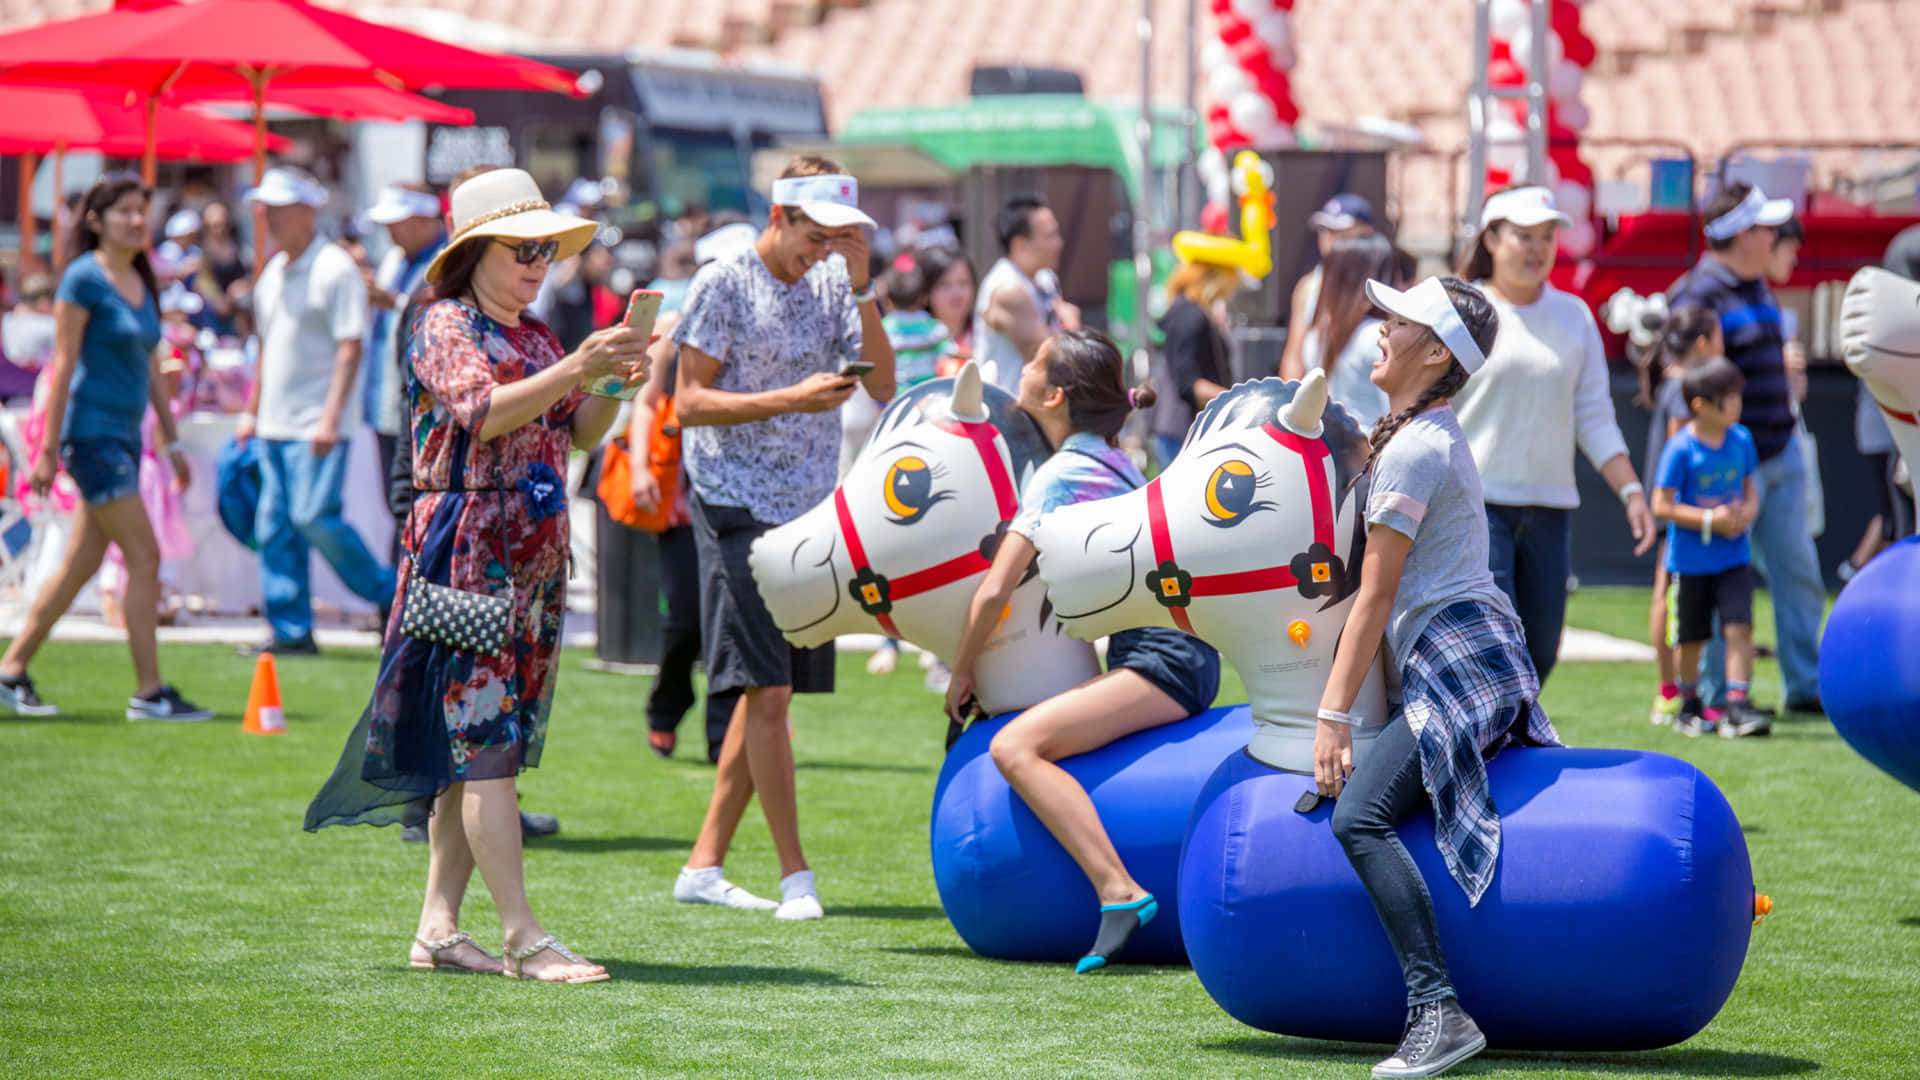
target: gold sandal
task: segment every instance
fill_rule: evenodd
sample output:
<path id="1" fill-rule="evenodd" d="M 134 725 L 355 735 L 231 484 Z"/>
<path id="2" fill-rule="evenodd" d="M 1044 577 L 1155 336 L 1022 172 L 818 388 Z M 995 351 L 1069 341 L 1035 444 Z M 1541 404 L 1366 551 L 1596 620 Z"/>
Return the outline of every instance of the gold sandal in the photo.
<path id="1" fill-rule="evenodd" d="M 450 960 L 442 960 L 441 955 L 461 945 L 471 946 L 490 962 L 499 963 L 498 959 L 477 944 L 467 933 L 457 931 L 452 935 L 435 943 L 416 937 L 415 942 L 428 951 L 430 959 L 425 962 L 410 958 L 410 968 L 422 970 L 435 970 L 444 969 L 483 974 L 489 974 L 498 969 L 491 967 L 477 967 Z"/>
<path id="2" fill-rule="evenodd" d="M 524 949 L 503 948 L 506 958 L 501 972 L 507 977 L 570 984 L 584 984 L 610 980 L 610 974 L 604 970 L 595 974 L 581 975 L 563 979 L 542 979 L 524 974 L 524 961 L 541 951 L 551 950 L 571 963 L 586 965 L 592 963 L 564 946 L 553 934 L 548 934 L 532 945 Z"/>

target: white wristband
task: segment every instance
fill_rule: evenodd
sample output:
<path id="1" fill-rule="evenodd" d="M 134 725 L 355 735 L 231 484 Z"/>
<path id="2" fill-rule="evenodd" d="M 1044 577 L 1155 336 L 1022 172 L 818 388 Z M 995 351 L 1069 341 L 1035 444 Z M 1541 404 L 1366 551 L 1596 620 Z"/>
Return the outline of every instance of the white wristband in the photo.
<path id="1" fill-rule="evenodd" d="M 1327 708 L 1322 708 L 1317 711 L 1317 719 L 1352 726 L 1358 722 L 1349 713 Z"/>
<path id="2" fill-rule="evenodd" d="M 1632 481 L 1620 488 L 1617 493 L 1620 500 L 1623 504 L 1628 503 L 1633 496 L 1644 492 L 1644 486 L 1638 481 Z"/>
<path id="3" fill-rule="evenodd" d="M 1715 509 L 1709 508 L 1703 512 L 1700 530 L 1701 540 L 1704 542 L 1711 542 L 1713 534 L 1712 525 L 1715 513 Z"/>

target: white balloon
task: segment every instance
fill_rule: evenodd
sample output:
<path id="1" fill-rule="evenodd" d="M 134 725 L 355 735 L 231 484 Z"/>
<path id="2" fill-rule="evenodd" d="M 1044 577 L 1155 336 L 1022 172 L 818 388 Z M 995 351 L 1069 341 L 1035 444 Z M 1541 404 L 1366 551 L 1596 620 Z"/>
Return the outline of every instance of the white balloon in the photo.
<path id="1" fill-rule="evenodd" d="M 1592 253 L 1597 238 L 1595 228 L 1590 220 L 1583 218 L 1576 220 L 1574 225 L 1561 228 L 1558 232 L 1558 244 L 1561 250 L 1576 258 L 1582 258 Z"/>
<path id="2" fill-rule="evenodd" d="M 1252 35 L 1267 46 L 1271 53 L 1276 55 L 1291 48 L 1291 32 L 1289 14 L 1283 10 L 1273 10 L 1251 22 Z"/>
<path id="3" fill-rule="evenodd" d="M 1218 177 L 1211 177 L 1205 178 L 1205 186 L 1208 202 L 1223 205 L 1230 205 L 1233 201 L 1232 182 L 1225 175 Z"/>
<path id="4" fill-rule="evenodd" d="M 1584 220 L 1590 217 L 1592 206 L 1591 190 L 1585 186 L 1573 181 L 1564 181 L 1555 186 L 1555 200 L 1558 208 L 1576 221 Z"/>
<path id="5" fill-rule="evenodd" d="M 1236 64 L 1230 62 L 1211 69 L 1208 74 L 1208 84 L 1213 100 L 1224 103 L 1230 103 L 1242 93 L 1253 89 L 1254 85 L 1250 76 Z"/>
<path id="6" fill-rule="evenodd" d="M 1200 48 L 1199 57 L 1201 68 L 1209 72 L 1218 67 L 1231 62 L 1231 57 L 1224 43 L 1217 38 L 1208 38 Z"/>
<path id="7" fill-rule="evenodd" d="M 1489 167 L 1510 173 L 1515 180 L 1519 180 L 1526 167 L 1527 151 L 1523 143 L 1489 143 L 1486 153 L 1486 162 Z"/>
<path id="8" fill-rule="evenodd" d="M 1590 123 L 1590 112 L 1585 105 L 1577 101 L 1560 103 L 1557 110 L 1557 117 L 1564 126 L 1576 132 L 1584 131 Z"/>
<path id="9" fill-rule="evenodd" d="M 1488 142 L 1523 144 L 1526 137 L 1526 129 L 1514 120 L 1504 107 L 1497 106 L 1489 112 L 1485 132 Z"/>
<path id="10" fill-rule="evenodd" d="M 1264 133 L 1274 126 L 1278 120 L 1276 108 L 1273 102 L 1257 90 L 1249 89 L 1238 94 L 1229 102 L 1229 115 L 1235 127 L 1252 138 L 1255 133 Z"/>
<path id="11" fill-rule="evenodd" d="M 1516 35 L 1530 24 L 1530 12 L 1527 0 L 1491 0 L 1489 7 L 1489 30 L 1491 38 L 1498 40 L 1512 41 Z"/>
<path id="12" fill-rule="evenodd" d="M 1274 0 L 1230 0 L 1230 7 L 1242 20 L 1251 23 L 1265 14 L 1274 10 Z"/>
<path id="13" fill-rule="evenodd" d="M 1524 70 L 1531 70 L 1532 44 L 1532 33 L 1529 27 L 1515 34 L 1511 40 L 1512 59 Z M 1547 40 L 1546 70 L 1550 72 L 1564 58 L 1563 46 L 1558 36 L 1550 31 Z"/>
<path id="14" fill-rule="evenodd" d="M 1563 58 L 1559 63 L 1553 65 L 1548 80 L 1548 92 L 1550 97 L 1557 101 L 1566 102 L 1574 100 L 1579 96 L 1584 80 L 1584 72 L 1577 64 Z"/>

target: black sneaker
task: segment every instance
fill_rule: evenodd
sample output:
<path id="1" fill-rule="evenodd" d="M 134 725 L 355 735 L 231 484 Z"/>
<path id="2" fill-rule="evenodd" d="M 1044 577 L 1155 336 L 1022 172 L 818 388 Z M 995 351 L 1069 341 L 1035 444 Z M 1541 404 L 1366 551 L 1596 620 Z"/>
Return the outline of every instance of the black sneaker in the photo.
<path id="1" fill-rule="evenodd" d="M 151 720 L 177 722 L 192 722 L 210 720 L 214 714 L 211 710 L 201 708 L 187 701 L 170 685 L 163 684 L 152 696 L 136 696 L 129 699 L 126 716 L 129 721 Z"/>
<path id="2" fill-rule="evenodd" d="M 0 707 L 10 708 L 16 715 L 37 717 L 57 715 L 58 707 L 41 701 L 30 677 L 23 673 L 15 679 L 0 678 Z"/>
<path id="3" fill-rule="evenodd" d="M 313 637 L 309 635 L 296 640 L 288 641 L 273 639 L 237 647 L 235 651 L 237 655 L 252 658 L 264 653 L 271 653 L 277 657 L 288 656 L 318 656 L 319 650 Z"/>
<path id="4" fill-rule="evenodd" d="M 430 840 L 427 823 L 422 823 L 404 825 L 400 835 L 403 842 L 414 843 L 426 843 Z"/>
<path id="5" fill-rule="evenodd" d="M 558 833 L 560 828 L 556 815 L 540 814 L 521 811 L 519 815 L 523 839 L 550 836 Z"/>
<path id="6" fill-rule="evenodd" d="M 1719 734 L 1724 738 L 1769 736 L 1771 732 L 1772 722 L 1770 716 L 1746 702 L 1730 702 L 1718 726 Z"/>
<path id="7" fill-rule="evenodd" d="M 1821 698 L 1817 696 L 1809 698 L 1794 700 L 1788 700 L 1785 704 L 1786 711 L 1793 713 L 1800 713 L 1822 715 L 1826 715 Z"/>
<path id="8" fill-rule="evenodd" d="M 1691 698 L 1683 702 L 1680 712 L 1673 725 L 1675 731 L 1688 737 L 1697 737 L 1703 734 L 1712 734 L 1715 729 L 1715 722 L 1707 717 L 1698 698 Z"/>
<path id="9" fill-rule="evenodd" d="M 1472 1019 L 1460 1007 L 1453 997 L 1415 1007 L 1410 1010 L 1405 1034 L 1393 1054 L 1373 1067 L 1372 1076 L 1376 1078 L 1419 1078 L 1439 1076 L 1455 1065 L 1480 1052 L 1486 1046 L 1486 1039 Z"/>

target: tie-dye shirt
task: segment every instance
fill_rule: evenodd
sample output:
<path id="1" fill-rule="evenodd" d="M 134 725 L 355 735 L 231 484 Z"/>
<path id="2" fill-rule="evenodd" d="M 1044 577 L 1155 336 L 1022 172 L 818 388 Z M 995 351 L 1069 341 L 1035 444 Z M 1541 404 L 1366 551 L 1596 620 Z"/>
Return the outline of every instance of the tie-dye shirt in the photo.
<path id="1" fill-rule="evenodd" d="M 1059 507 L 1121 495 L 1143 486 L 1146 481 L 1127 453 L 1090 432 L 1078 432 L 1069 436 L 1057 451 L 1040 466 L 1027 481 L 1021 494 L 1020 508 L 1008 529 L 1031 540 L 1043 514 Z"/>

